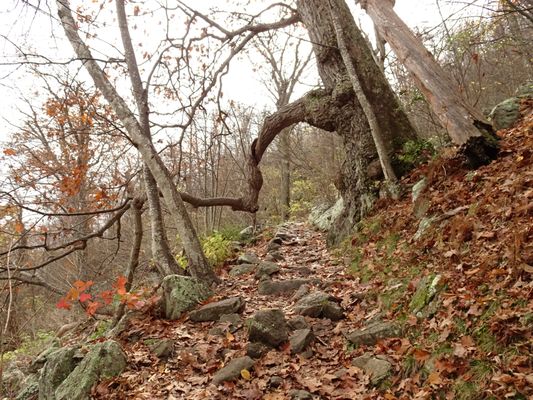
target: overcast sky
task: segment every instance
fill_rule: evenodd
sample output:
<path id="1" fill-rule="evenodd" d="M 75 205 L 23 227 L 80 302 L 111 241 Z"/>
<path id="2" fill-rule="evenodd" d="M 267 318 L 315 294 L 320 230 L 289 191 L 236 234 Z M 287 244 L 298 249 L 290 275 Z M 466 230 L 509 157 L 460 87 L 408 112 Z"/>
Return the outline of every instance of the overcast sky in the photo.
<path id="1" fill-rule="evenodd" d="M 62 30 L 53 27 L 49 17 L 41 14 L 35 14 L 29 9 L 22 9 L 20 0 L 1 0 L 0 5 L 0 127 L 0 141 L 5 139 L 12 129 L 5 121 L 18 122 L 20 117 L 17 108 L 22 106 L 21 96 L 31 97 L 39 83 L 36 77 L 16 70 L 14 65 L 6 65 L 16 60 L 12 57 L 16 53 L 15 46 L 21 45 L 26 50 L 29 45 L 34 51 L 49 54 L 71 54 L 71 48 L 62 38 Z M 265 93 L 257 79 L 257 75 L 245 64 L 233 64 L 224 84 L 226 95 L 242 103 L 250 103 L 258 105 L 265 104 L 270 100 L 265 98 Z M 413 28 L 423 29 L 437 25 L 441 20 L 435 0 L 397 0 L 395 9 L 400 16 L 405 21 Z M 444 17 L 455 11 L 457 7 L 450 6 L 447 0 L 440 0 L 441 7 L 444 13 Z M 364 30 L 371 30 L 371 22 L 363 15 L 357 13 L 356 18 L 361 21 Z M 214 4 L 220 4 L 220 1 L 206 0 L 193 2 L 194 6 Z M 254 1 L 252 6 L 259 5 L 266 2 L 260 1 Z M 112 33 L 117 28 L 111 24 L 108 28 Z M 145 4 L 151 4 L 149 0 Z"/>

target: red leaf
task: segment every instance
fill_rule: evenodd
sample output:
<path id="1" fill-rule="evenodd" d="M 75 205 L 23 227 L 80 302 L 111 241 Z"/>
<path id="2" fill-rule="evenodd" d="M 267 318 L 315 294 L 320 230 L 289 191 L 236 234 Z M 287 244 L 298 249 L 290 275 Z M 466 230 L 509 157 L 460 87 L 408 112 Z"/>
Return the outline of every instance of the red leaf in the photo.
<path id="1" fill-rule="evenodd" d="M 106 305 L 109 305 L 113 300 L 114 293 L 110 290 L 107 290 L 100 293 L 100 296 Z"/>
<path id="2" fill-rule="evenodd" d="M 94 302 L 90 301 L 86 309 L 87 314 L 92 316 L 93 315 L 94 315 L 97 310 L 102 306 L 101 303 L 97 302 Z"/>
<path id="3" fill-rule="evenodd" d="M 82 303 L 92 299 L 92 295 L 87 293 L 81 293 L 79 297 L 79 301 L 82 302 Z"/>
<path id="4" fill-rule="evenodd" d="M 61 298 L 59 302 L 56 305 L 57 308 L 60 309 L 70 310 L 71 309 L 71 305 L 65 298 Z"/>
<path id="5" fill-rule="evenodd" d="M 116 292 L 120 295 L 125 295 L 127 292 L 125 286 L 127 280 L 125 276 L 119 276 L 117 279 L 116 283 L 112 286 L 116 289 Z"/>

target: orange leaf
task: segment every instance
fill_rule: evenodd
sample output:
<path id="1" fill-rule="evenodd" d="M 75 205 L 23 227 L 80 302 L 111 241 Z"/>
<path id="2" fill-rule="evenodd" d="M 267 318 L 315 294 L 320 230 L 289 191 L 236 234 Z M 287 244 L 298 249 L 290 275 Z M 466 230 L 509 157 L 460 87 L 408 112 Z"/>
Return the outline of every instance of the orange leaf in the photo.
<path id="1" fill-rule="evenodd" d="M 5 155 L 9 156 L 13 156 L 17 154 L 17 153 L 14 149 L 8 148 L 9 149 L 4 149 L 4 151 L 3 151 Z"/>
<path id="2" fill-rule="evenodd" d="M 91 316 L 95 314 L 96 311 L 101 307 L 101 303 L 97 302 L 91 302 L 91 300 L 88 304 L 87 308 L 86 310 L 87 314 L 91 315 Z"/>
<path id="3" fill-rule="evenodd" d="M 414 359 L 420 362 L 423 362 L 430 358 L 431 353 L 422 349 L 414 349 L 413 352 Z"/>
<path id="4" fill-rule="evenodd" d="M 427 379 L 427 382 L 432 385 L 441 385 L 443 382 L 439 372 L 434 372 L 430 374 Z"/>
<path id="5" fill-rule="evenodd" d="M 116 283 L 112 286 L 116 289 L 116 292 L 120 295 L 125 295 L 127 292 L 125 287 L 127 280 L 125 276 L 119 276 L 117 279 Z"/>
<path id="6" fill-rule="evenodd" d="M 59 302 L 56 305 L 57 308 L 60 309 L 70 310 L 71 309 L 71 305 L 65 298 L 61 298 Z"/>
<path id="7" fill-rule="evenodd" d="M 24 225 L 20 222 L 17 222 L 14 227 L 15 231 L 20 234 L 23 233 L 24 229 Z"/>

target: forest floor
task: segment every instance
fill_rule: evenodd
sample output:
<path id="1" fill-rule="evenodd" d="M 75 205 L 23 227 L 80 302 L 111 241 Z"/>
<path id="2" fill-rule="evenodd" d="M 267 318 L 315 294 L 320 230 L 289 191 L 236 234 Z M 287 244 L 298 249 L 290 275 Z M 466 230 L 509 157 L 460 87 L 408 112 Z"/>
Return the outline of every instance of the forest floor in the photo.
<path id="1" fill-rule="evenodd" d="M 498 160 L 475 171 L 464 169 L 455 157 L 445 155 L 413 172 L 402 182 L 409 188 L 424 176 L 428 179 L 428 188 L 414 205 L 410 195 L 399 201 L 380 204 L 376 211 L 359 225 L 358 234 L 334 251 L 326 249 L 324 235 L 301 223 L 292 223 L 282 228 L 293 236 L 279 248 L 282 259 L 273 280 L 311 279 L 307 289 L 323 291 L 336 298 L 344 310 L 344 319 L 338 320 L 305 317 L 315 336 L 307 352 L 293 355 L 288 344 L 269 351 L 233 381 L 214 386 L 212 376 L 231 360 L 245 355 L 248 338 L 246 323 L 230 331 L 226 323 L 218 333 L 212 330 L 216 322 L 193 323 L 187 316 L 172 322 L 149 314 L 133 319 L 130 326 L 119 338 L 129 359 L 129 367 L 119 377 L 101 383 L 93 389 L 94 397 L 104 399 L 319 399 L 533 399 L 533 281 L 533 116 L 531 112 L 516 128 L 501 132 L 501 153 Z M 258 295 L 258 282 L 253 272 L 234 277 L 228 274 L 234 263 L 230 259 L 220 271 L 223 282 L 210 302 L 236 296 L 244 298 L 243 321 L 261 309 L 280 308 L 288 319 L 294 316 L 295 291 L 274 295 Z M 376 320 L 393 322 L 401 326 L 401 334 L 381 338 L 371 345 L 351 345 L 346 336 Z M 351 362 L 364 354 L 376 355 L 390 363 L 390 375 L 373 386 L 364 370 Z M 432 300 L 433 311 L 415 315 L 412 299 L 425 276 L 439 279 L 438 292 Z M 149 341 L 163 338 L 176 340 L 173 353 L 166 359 L 157 358 L 150 349 Z M 276 232 L 266 230 L 254 245 L 247 246 L 244 251 L 265 258 L 269 241 Z M 413 239 L 421 221 L 413 213 L 415 207 L 433 223 L 417 240 Z"/>

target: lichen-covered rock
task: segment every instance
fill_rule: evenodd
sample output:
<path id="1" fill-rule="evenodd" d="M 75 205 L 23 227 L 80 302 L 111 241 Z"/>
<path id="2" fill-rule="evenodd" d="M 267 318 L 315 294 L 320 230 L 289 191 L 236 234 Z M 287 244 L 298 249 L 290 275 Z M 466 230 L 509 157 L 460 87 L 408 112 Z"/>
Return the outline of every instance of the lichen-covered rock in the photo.
<path id="1" fill-rule="evenodd" d="M 254 237 L 255 231 L 255 230 L 253 226 L 248 226 L 239 232 L 239 236 L 241 240 L 249 240 Z"/>
<path id="2" fill-rule="evenodd" d="M 377 385 L 390 374 L 392 366 L 390 362 L 383 358 L 377 357 L 372 356 L 369 352 L 365 354 L 356 358 L 352 361 L 352 365 L 353 365 L 363 370 L 366 374 L 370 376 L 370 380 L 372 385 Z"/>
<path id="3" fill-rule="evenodd" d="M 162 287 L 164 292 L 163 303 L 166 318 L 173 320 L 180 318 L 183 312 L 187 311 L 193 308 L 201 302 L 204 301 L 212 295 L 211 289 L 196 279 L 191 277 L 176 275 L 169 275 L 163 279 Z"/>
<path id="4" fill-rule="evenodd" d="M 324 206 L 320 206 L 312 210 L 308 219 L 309 223 L 317 228 L 322 231 L 328 231 L 333 223 L 336 219 L 341 213 L 344 207 L 344 203 L 342 198 L 339 198 L 333 206 L 326 208 Z"/>
<path id="5" fill-rule="evenodd" d="M 39 382 L 40 372 L 37 372 L 26 377 L 22 384 L 22 388 L 15 399 L 18 400 L 34 400 L 38 398 L 39 388 Z"/>
<path id="6" fill-rule="evenodd" d="M 257 267 L 257 265 L 253 264 L 240 264 L 235 266 L 230 270 L 229 275 L 234 277 L 250 273 L 254 271 Z"/>
<path id="7" fill-rule="evenodd" d="M 276 263 L 268 261 L 264 261 L 259 264 L 255 273 L 255 277 L 259 279 L 266 276 L 267 277 L 272 275 L 280 271 L 280 268 Z"/>
<path id="8" fill-rule="evenodd" d="M 256 312 L 253 317 L 248 320 L 248 330 L 249 340 L 252 342 L 259 342 L 271 347 L 277 347 L 288 340 L 288 327 L 283 312 L 279 309 L 267 309 Z"/>
<path id="9" fill-rule="evenodd" d="M 236 379 L 241 375 L 241 371 L 245 369 L 249 371 L 253 367 L 254 363 L 253 359 L 247 356 L 237 358 L 231 361 L 224 367 L 220 370 L 216 372 L 213 378 L 213 384 L 217 385 L 225 381 L 230 381 Z"/>
<path id="10" fill-rule="evenodd" d="M 327 318 L 333 320 L 338 320 L 343 318 L 344 316 L 343 310 L 333 297 L 323 292 L 318 291 L 309 294 L 301 298 L 295 305 L 294 309 L 297 314 L 317 318 Z"/>
<path id="11" fill-rule="evenodd" d="M 245 253 L 243 254 L 242 254 L 238 257 L 237 262 L 239 264 L 259 264 L 261 260 L 255 254 L 251 253 Z"/>
<path id="12" fill-rule="evenodd" d="M 432 217 L 424 217 L 420 220 L 419 225 L 417 231 L 413 237 L 414 240 L 417 241 L 421 239 L 435 222 L 438 221 L 438 218 L 434 216 L 430 216 Z"/>
<path id="13" fill-rule="evenodd" d="M 74 347 L 58 349 L 48 355 L 48 359 L 43 368 L 39 380 L 39 400 L 55 400 L 55 392 L 57 388 L 75 368 L 79 361 L 75 357 L 77 349 Z"/>
<path id="14" fill-rule="evenodd" d="M 117 342 L 111 340 L 94 345 L 80 363 L 57 388 L 55 394 L 57 400 L 89 400 L 92 386 L 101 380 L 118 375 L 124 370 L 127 364 L 126 356 Z"/>
<path id="15" fill-rule="evenodd" d="M 291 353 L 296 354 L 303 352 L 312 342 L 314 339 L 314 335 L 311 329 L 299 329 L 294 331 L 290 338 Z"/>
<path id="16" fill-rule="evenodd" d="M 354 346 L 365 345 L 371 346 L 376 344 L 379 340 L 391 337 L 395 337 L 399 335 L 399 329 L 394 323 L 388 322 L 377 322 L 359 330 L 355 331 L 347 335 L 347 338 Z"/>
<path id="17" fill-rule="evenodd" d="M 29 373 L 34 373 L 40 370 L 45 364 L 47 360 L 49 355 L 58 349 L 60 345 L 58 340 L 54 340 L 50 345 L 50 346 L 40 353 L 31 363 L 28 369 Z"/>
<path id="18" fill-rule="evenodd" d="M 220 301 L 207 304 L 201 307 L 200 309 L 192 311 L 190 314 L 190 319 L 195 322 L 218 321 L 222 315 L 227 314 L 237 313 L 241 311 L 245 307 L 245 303 L 242 297 L 234 297 L 226 299 Z"/>
<path id="19" fill-rule="evenodd" d="M 489 114 L 489 118 L 495 130 L 506 129 L 512 127 L 517 122 L 520 117 L 520 105 L 522 100 L 528 98 L 533 98 L 533 82 L 529 82 L 518 89 L 515 97 L 512 97 L 505 100 L 496 105 Z"/>
<path id="20" fill-rule="evenodd" d="M 21 389 L 26 376 L 19 368 L 9 368 L 9 367 L 3 371 L 0 389 L 0 399 L 2 395 L 8 398 L 14 398 L 15 396 Z"/>
<path id="21" fill-rule="evenodd" d="M 422 278 L 417 285 L 417 289 L 410 302 L 409 307 L 410 312 L 420 317 L 424 316 L 423 310 L 433 301 L 436 295 L 443 287 L 442 282 L 442 276 L 439 274 L 435 275 L 428 275 Z M 429 310 L 432 312 L 435 310 Z"/>
<path id="22" fill-rule="evenodd" d="M 295 279 L 293 280 L 276 281 L 268 280 L 263 280 L 259 283 L 258 288 L 258 294 L 263 295 L 278 295 L 287 293 L 295 291 L 303 285 L 309 283 L 309 280 Z"/>

